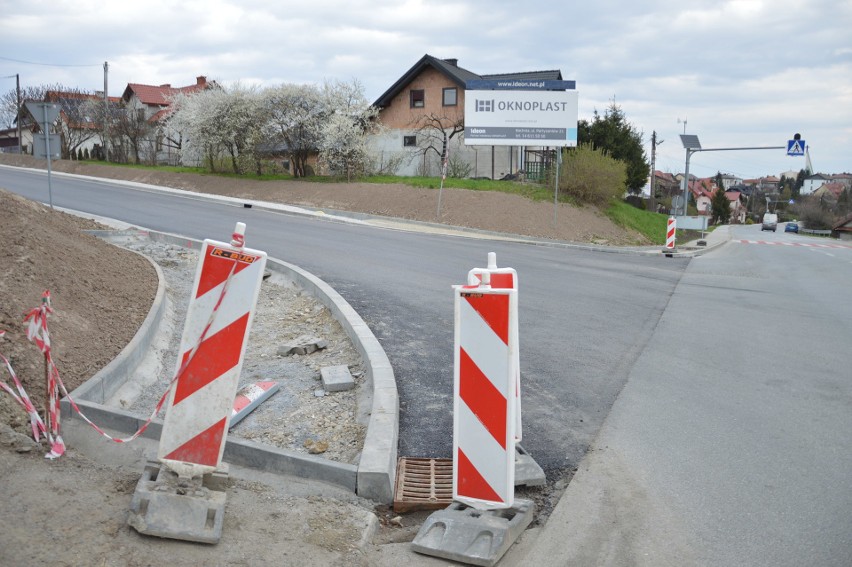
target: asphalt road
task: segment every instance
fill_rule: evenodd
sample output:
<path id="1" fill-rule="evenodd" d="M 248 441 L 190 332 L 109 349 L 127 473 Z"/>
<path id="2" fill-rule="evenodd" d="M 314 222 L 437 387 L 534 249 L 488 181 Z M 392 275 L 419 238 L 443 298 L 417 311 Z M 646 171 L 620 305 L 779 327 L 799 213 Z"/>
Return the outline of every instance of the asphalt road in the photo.
<path id="1" fill-rule="evenodd" d="M 452 376 L 453 298 L 451 285 L 464 283 L 468 269 L 485 266 L 488 252 L 496 252 L 498 265 L 515 267 L 519 275 L 519 326 L 523 405 L 524 447 L 555 481 L 561 471 L 578 466 L 663 312 L 688 260 L 600 253 L 571 249 L 386 230 L 221 204 L 193 196 L 180 196 L 130 188 L 105 180 L 83 179 L 54 174 L 52 178 L 53 204 L 154 229 L 199 238 L 227 239 L 236 221 L 247 222 L 247 244 L 310 271 L 334 287 L 364 318 L 384 347 L 393 366 L 400 394 L 400 456 L 450 458 L 452 445 Z M 0 186 L 35 200 L 47 201 L 46 173 L 0 167 Z"/>
<path id="2" fill-rule="evenodd" d="M 764 232 L 758 226 L 731 226 L 732 242 L 691 262 L 647 346 L 631 370 L 627 381 L 588 456 L 547 525 L 554 537 L 540 543 L 529 564 L 560 554 L 565 560 L 558 565 L 737 566 L 849 566 L 852 562 L 852 296 L 852 244 L 792 234 Z"/>

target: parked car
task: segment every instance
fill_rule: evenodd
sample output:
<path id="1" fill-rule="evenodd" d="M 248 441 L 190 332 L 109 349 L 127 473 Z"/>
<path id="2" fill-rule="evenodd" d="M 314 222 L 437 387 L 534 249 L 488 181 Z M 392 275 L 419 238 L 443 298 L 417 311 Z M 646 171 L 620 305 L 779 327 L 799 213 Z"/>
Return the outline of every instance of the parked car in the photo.
<path id="1" fill-rule="evenodd" d="M 797 223 L 793 222 L 787 222 L 785 228 L 785 232 L 789 232 L 798 233 L 799 231 L 799 226 Z"/>
<path id="2" fill-rule="evenodd" d="M 776 231 L 777 225 L 777 214 L 767 213 L 763 216 L 761 231 L 769 230 Z"/>

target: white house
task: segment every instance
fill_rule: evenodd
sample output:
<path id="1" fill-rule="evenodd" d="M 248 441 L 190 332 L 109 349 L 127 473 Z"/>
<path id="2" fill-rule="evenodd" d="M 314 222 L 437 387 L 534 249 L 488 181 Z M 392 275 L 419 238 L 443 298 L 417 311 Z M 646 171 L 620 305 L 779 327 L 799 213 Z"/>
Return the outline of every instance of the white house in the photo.
<path id="1" fill-rule="evenodd" d="M 802 187 L 800 191 L 800 195 L 809 195 L 813 193 L 823 185 L 831 181 L 830 177 L 822 174 L 815 174 L 805 178 Z"/>

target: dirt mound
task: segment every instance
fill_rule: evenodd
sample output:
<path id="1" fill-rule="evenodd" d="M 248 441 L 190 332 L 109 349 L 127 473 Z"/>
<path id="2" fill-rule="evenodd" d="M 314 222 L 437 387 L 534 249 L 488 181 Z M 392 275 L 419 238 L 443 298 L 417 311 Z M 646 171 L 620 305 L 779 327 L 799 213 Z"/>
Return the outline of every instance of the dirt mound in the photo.
<path id="1" fill-rule="evenodd" d="M 146 316 L 156 292 L 157 278 L 154 268 L 144 257 L 116 247 L 83 232 L 82 228 L 97 228 L 96 223 L 78 218 L 0 190 L 0 238 L 4 244 L 0 249 L 0 262 L 3 274 L 0 278 L 0 330 L 6 330 L 5 338 L 0 339 L 0 352 L 8 358 L 36 407 L 43 408 L 46 391 L 43 354 L 27 338 L 23 321 L 27 311 L 40 306 L 43 291 L 49 290 L 54 313 L 48 320 L 54 360 L 69 391 L 73 390 L 112 360 L 131 339 Z M 0 420 L 25 432 L 26 415 L 5 393 L 0 393 Z M 12 387 L 11 380 L 4 368 L 1 379 Z"/>

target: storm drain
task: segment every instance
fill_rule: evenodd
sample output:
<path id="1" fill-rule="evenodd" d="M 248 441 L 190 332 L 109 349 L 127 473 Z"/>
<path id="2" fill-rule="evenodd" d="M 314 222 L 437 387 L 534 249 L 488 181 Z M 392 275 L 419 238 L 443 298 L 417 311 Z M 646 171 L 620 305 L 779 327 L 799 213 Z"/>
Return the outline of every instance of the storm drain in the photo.
<path id="1" fill-rule="evenodd" d="M 445 508 L 452 503 L 452 484 L 453 478 L 452 459 L 416 458 L 401 457 L 398 461 L 398 465 L 393 506 L 394 511 L 400 513 L 419 510 L 428 510 Z"/>

